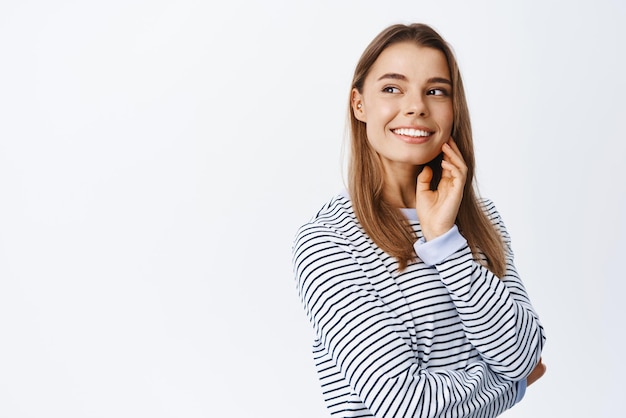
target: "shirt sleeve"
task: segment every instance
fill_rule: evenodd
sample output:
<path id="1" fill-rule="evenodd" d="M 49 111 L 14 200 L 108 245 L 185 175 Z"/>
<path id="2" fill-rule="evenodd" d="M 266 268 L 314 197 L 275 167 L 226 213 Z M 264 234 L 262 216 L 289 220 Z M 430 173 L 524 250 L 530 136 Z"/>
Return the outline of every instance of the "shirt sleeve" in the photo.
<path id="1" fill-rule="evenodd" d="M 488 365 L 498 374 L 507 380 L 520 381 L 525 379 L 539 362 L 545 339 L 544 330 L 531 304 L 523 284 L 514 266 L 510 237 L 500 216 L 491 202 L 486 200 L 485 205 L 488 215 L 502 237 L 506 248 L 506 269 L 503 277 L 499 278 L 481 264 L 476 261 L 467 243 L 455 226 L 448 233 L 429 242 L 419 240 L 415 245 L 416 252 L 423 261 L 436 267 L 443 283 L 449 291 L 463 324 L 467 337 Z"/>
<path id="2" fill-rule="evenodd" d="M 525 394 L 527 386 L 527 379 L 523 379 L 517 382 L 517 394 L 515 402 L 516 404 L 520 402 L 523 398 Z"/>
<path id="3" fill-rule="evenodd" d="M 414 244 L 414 248 L 417 254 L 424 263 L 430 266 L 433 266 L 442 262 L 451 255 L 461 248 L 467 245 L 467 242 L 464 237 L 460 234 L 456 225 L 454 225 L 448 232 L 432 240 L 427 241 L 422 237 Z"/>
<path id="4" fill-rule="evenodd" d="M 479 409 L 493 411 L 480 416 L 495 416 L 512 406 L 516 402 L 518 388 L 515 382 L 505 379 L 489 367 L 486 361 L 472 362 L 461 370 L 425 369 L 402 335 L 402 325 L 371 287 L 360 266 L 351 255 L 348 243 L 331 230 L 319 225 L 309 225 L 299 231 L 294 247 L 294 267 L 300 299 L 313 326 L 318 344 L 328 351 L 350 387 L 376 417 L 418 416 L 423 417 L 464 416 Z"/>

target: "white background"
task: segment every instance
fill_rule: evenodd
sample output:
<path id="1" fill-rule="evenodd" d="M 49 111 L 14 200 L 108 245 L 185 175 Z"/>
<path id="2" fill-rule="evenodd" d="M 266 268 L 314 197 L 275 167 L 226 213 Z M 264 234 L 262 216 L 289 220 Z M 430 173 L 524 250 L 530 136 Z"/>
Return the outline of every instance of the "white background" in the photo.
<path id="1" fill-rule="evenodd" d="M 298 300 L 291 269 L 291 244 L 296 228 L 342 187 L 341 149 L 351 73 L 362 50 L 379 31 L 392 23 L 425 22 L 438 29 L 456 50 L 466 86 L 475 134 L 480 191 L 496 203 L 511 233 L 518 267 L 548 335 L 544 358 L 549 371 L 505 417 L 614 417 L 624 405 L 624 275 L 621 266 L 625 251 L 626 163 L 624 152 L 626 6 L 620 0 L 558 1 L 261 1 L 55 1 L 3 0 L 0 9 L 0 417 L 326 417 L 310 353 L 311 331 Z"/>

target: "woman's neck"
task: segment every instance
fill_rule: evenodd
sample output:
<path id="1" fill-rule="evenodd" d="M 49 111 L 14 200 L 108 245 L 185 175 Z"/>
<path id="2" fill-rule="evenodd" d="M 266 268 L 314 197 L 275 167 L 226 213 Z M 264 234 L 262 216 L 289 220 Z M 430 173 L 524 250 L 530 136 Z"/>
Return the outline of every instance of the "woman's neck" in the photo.
<path id="1" fill-rule="evenodd" d="M 395 207 L 400 208 L 415 208 L 416 204 L 416 192 L 417 176 L 419 173 L 419 167 L 413 166 L 396 167 L 391 170 L 387 166 L 384 172 L 385 178 L 383 192 L 383 196 L 386 202 Z"/>

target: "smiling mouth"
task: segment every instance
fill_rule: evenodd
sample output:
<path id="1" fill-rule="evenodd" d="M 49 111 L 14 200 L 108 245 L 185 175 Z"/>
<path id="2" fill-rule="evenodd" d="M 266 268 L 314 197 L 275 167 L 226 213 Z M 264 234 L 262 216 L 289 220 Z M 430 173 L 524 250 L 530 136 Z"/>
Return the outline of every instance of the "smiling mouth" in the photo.
<path id="1" fill-rule="evenodd" d="M 433 134 L 433 132 L 423 130 L 408 128 L 399 128 L 397 129 L 393 129 L 392 132 L 399 135 L 406 136 L 413 138 L 418 138 L 427 137 Z"/>

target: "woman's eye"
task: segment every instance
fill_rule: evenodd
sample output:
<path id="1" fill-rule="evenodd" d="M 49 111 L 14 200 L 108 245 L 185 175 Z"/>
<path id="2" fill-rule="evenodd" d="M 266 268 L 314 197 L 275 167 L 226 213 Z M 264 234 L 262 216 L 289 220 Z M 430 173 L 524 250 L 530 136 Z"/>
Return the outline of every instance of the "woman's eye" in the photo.
<path id="1" fill-rule="evenodd" d="M 398 93 L 401 91 L 396 87 L 391 86 L 387 86 L 383 88 L 382 91 L 386 93 Z"/>
<path id="2" fill-rule="evenodd" d="M 427 93 L 428 95 L 441 96 L 447 96 L 448 94 L 448 92 L 446 90 L 442 89 L 429 89 Z"/>

